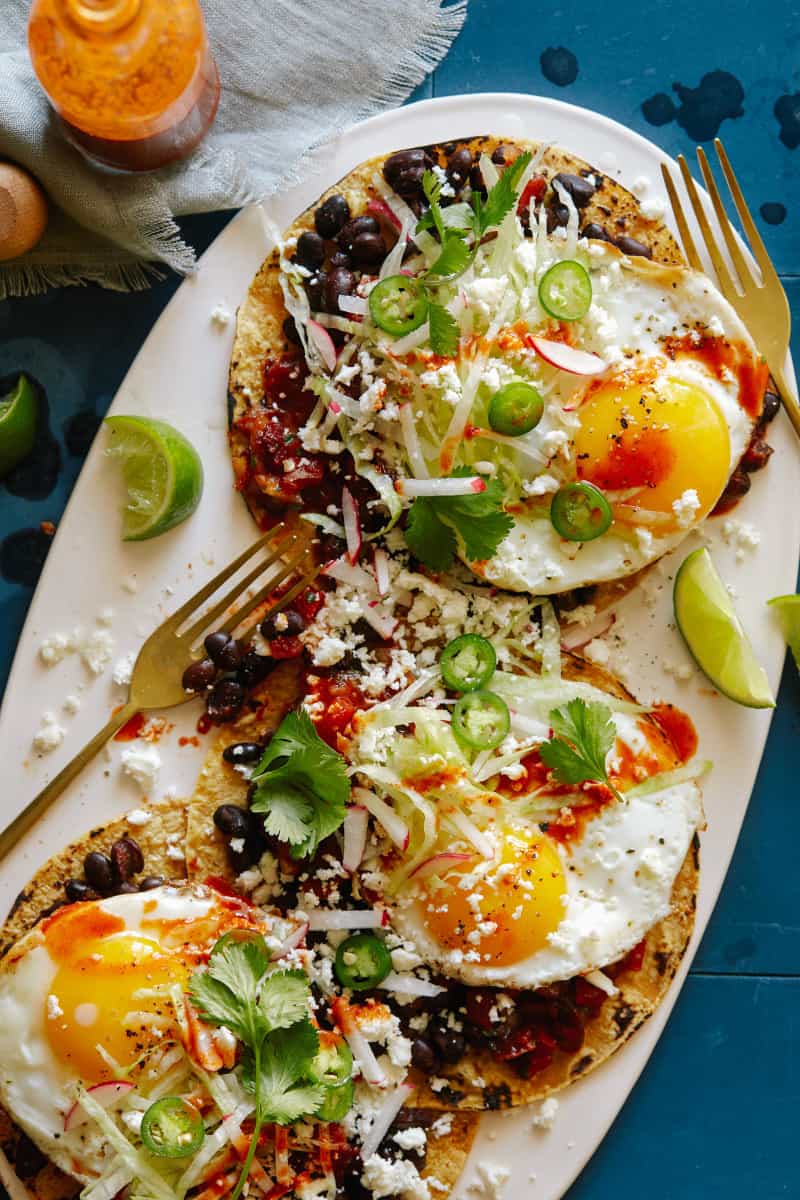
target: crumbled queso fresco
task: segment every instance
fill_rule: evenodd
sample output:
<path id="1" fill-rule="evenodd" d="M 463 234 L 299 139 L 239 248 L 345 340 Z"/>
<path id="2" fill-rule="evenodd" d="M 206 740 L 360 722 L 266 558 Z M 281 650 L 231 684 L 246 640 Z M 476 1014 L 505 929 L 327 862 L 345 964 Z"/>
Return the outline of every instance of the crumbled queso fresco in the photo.
<path id="1" fill-rule="evenodd" d="M 346 580 L 338 579 L 335 592 L 328 593 L 324 607 L 301 636 L 316 667 L 332 667 L 342 662 L 348 654 L 358 654 L 363 672 L 359 677 L 359 687 L 365 695 L 372 698 L 401 691 L 421 668 L 432 667 L 437 662 L 441 646 L 466 631 L 482 634 L 496 645 L 499 663 L 509 662 L 509 653 L 503 643 L 503 634 L 535 641 L 539 626 L 531 619 L 531 600 L 524 595 L 501 592 L 489 587 L 459 582 L 459 591 L 453 588 L 454 579 L 442 579 L 442 583 L 411 570 L 402 534 L 392 530 L 387 536 L 389 585 L 385 597 L 379 596 L 377 580 L 373 572 L 362 567 L 353 568 Z M 391 647 L 370 650 L 360 629 L 356 628 L 377 611 L 381 619 L 395 623 Z"/>

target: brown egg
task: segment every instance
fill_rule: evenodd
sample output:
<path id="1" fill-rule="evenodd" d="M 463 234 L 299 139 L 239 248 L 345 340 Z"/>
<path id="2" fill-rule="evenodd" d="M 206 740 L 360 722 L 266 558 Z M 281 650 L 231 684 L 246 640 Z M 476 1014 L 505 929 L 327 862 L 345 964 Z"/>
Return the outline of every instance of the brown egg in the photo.
<path id="1" fill-rule="evenodd" d="M 24 254 L 40 240 L 47 223 L 47 204 L 44 192 L 34 178 L 23 169 L 13 164 L 0 162 L 0 261 L 12 259 Z"/>

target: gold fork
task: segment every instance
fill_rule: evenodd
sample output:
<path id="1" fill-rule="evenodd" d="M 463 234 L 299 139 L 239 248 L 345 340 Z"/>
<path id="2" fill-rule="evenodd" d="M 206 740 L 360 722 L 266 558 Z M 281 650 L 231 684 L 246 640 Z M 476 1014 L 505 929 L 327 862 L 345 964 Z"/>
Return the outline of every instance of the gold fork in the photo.
<path id="1" fill-rule="evenodd" d="M 688 196 L 716 275 L 718 289 L 744 322 L 766 362 L 779 396 L 796 432 L 800 435 L 800 407 L 786 377 L 785 363 L 790 341 L 791 317 L 787 297 L 753 220 L 722 143 L 717 137 L 714 145 L 751 252 L 760 269 L 760 280 L 745 258 L 725 209 L 703 148 L 697 147 L 698 161 L 736 277 L 732 275 L 710 226 L 709 220 L 684 156 L 679 154 L 678 162 Z M 662 163 L 662 173 L 689 266 L 704 272 L 705 267 L 698 253 L 670 172 L 666 164 Z"/>
<path id="2" fill-rule="evenodd" d="M 300 579 L 258 616 L 254 623 L 238 635 L 242 641 L 248 641 L 264 618 L 281 610 L 314 581 L 319 569 L 310 557 L 310 535 L 281 523 L 243 552 L 154 631 L 142 646 L 135 663 L 126 703 L 73 759 L 53 778 L 0 835 L 0 861 L 112 736 L 137 713 L 177 706 L 197 697 L 183 688 L 182 679 L 185 669 L 203 656 L 202 640 L 205 634 L 218 630 L 233 634 L 251 614 L 265 604 L 272 592 L 294 574 L 300 574 Z M 211 607 L 201 611 L 208 600 L 264 549 L 271 551 Z M 218 620 L 272 567 L 259 590 L 231 613 L 221 625 Z"/>

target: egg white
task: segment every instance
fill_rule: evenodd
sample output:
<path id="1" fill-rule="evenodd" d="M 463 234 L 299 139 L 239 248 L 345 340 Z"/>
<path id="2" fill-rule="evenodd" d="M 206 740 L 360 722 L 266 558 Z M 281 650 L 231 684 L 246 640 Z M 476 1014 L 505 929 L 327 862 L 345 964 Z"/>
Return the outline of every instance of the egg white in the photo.
<path id="1" fill-rule="evenodd" d="M 41 934 L 35 929 L 19 942 L 0 967 L 0 1102 L 49 1159 L 70 1174 L 76 1175 L 74 1159 L 77 1155 L 86 1170 L 76 1176 L 85 1182 L 102 1172 L 106 1155 L 110 1152 L 102 1136 L 88 1123 L 64 1133 L 64 1120 L 75 1100 L 79 1077 L 54 1055 L 46 1034 L 47 998 L 58 968 L 47 949 Z M 123 919 L 128 931 L 141 931 L 142 919 L 172 921 L 199 920 L 221 907 L 219 897 L 207 888 L 166 886 L 143 893 L 120 895 L 101 901 L 98 907 Z M 157 935 L 148 927 L 144 935 L 151 940 Z"/>
<path id="2" fill-rule="evenodd" d="M 564 916 L 544 947 L 517 963 L 500 965 L 469 961 L 464 952 L 445 950 L 425 927 L 413 888 L 399 897 L 392 912 L 392 923 L 429 966 L 473 986 L 489 985 L 534 988 L 569 979 L 617 961 L 630 951 L 658 921 L 670 914 L 672 888 L 695 834 L 704 822 L 700 789 L 696 782 L 684 782 L 610 804 L 586 822 L 579 837 L 557 848 L 563 864 L 566 886 Z M 635 720 L 622 714 L 613 715 L 618 737 L 636 754 L 647 746 Z M 458 874 L 444 880 L 448 887 L 458 886 Z M 447 888 L 441 893 L 446 903 Z"/>
<path id="3" fill-rule="evenodd" d="M 702 388 L 714 401 L 728 429 L 730 448 L 728 478 L 748 445 L 756 420 L 740 406 L 736 379 L 719 380 L 698 360 L 667 361 L 662 341 L 700 330 L 742 344 L 756 361 L 759 354 L 739 317 L 704 275 L 688 269 L 623 256 L 615 247 L 594 241 L 577 253 L 589 264 L 594 300 L 586 318 L 573 326 L 576 345 L 603 358 L 610 366 L 602 378 L 612 378 L 615 371 L 661 361 L 660 380 L 673 379 Z M 659 534 L 647 529 L 641 537 L 624 537 L 613 528 L 595 540 L 581 544 L 562 541 L 547 517 L 514 510 L 515 525 L 489 561 L 468 564 L 478 574 L 497 586 L 543 594 L 559 593 L 580 586 L 624 577 L 650 564 L 680 543 L 698 520 Z M 537 475 L 559 483 L 575 477 L 574 454 L 569 443 L 580 423 L 575 408 L 591 380 L 556 369 L 529 353 L 525 357 L 525 375 L 545 396 L 545 416 L 524 441 L 548 463 L 539 467 L 509 446 L 503 453 L 523 477 L 523 492 L 511 500 L 525 499 L 525 487 L 535 489 Z M 513 376 L 513 353 L 504 357 L 498 351 L 486 364 L 483 380 L 492 391 Z M 530 262 L 532 315 L 527 324 L 536 332 L 535 282 L 545 267 L 565 252 L 553 240 L 549 243 L 550 259 L 535 258 Z M 517 250 L 522 268 L 533 254 L 529 242 Z M 542 313 L 542 336 L 546 336 L 546 314 Z"/>

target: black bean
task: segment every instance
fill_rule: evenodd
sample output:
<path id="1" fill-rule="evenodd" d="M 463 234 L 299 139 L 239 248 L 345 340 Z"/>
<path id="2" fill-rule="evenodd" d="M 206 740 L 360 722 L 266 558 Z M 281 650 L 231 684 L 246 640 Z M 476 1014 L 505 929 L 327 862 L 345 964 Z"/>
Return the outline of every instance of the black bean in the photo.
<path id="1" fill-rule="evenodd" d="M 139 889 L 136 885 L 129 881 L 124 881 L 117 885 L 115 890 L 115 894 L 138 894 Z"/>
<path id="2" fill-rule="evenodd" d="M 547 220 L 547 229 L 550 234 L 555 228 L 567 226 L 569 216 L 569 210 L 566 205 L 557 202 L 549 205 L 546 210 Z"/>
<path id="3" fill-rule="evenodd" d="M 625 254 L 631 256 L 640 256 L 648 259 L 652 259 L 652 250 L 647 246 L 635 239 L 627 235 L 623 234 L 618 236 L 614 239 L 614 244 Z"/>
<path id="4" fill-rule="evenodd" d="M 260 743 L 252 742 L 240 742 L 227 746 L 222 753 L 223 760 L 232 765 L 248 765 L 256 762 L 263 756 L 264 748 Z"/>
<path id="5" fill-rule="evenodd" d="M 455 1064 L 462 1058 L 466 1050 L 466 1040 L 463 1034 L 452 1029 L 444 1023 L 430 1024 L 427 1031 L 436 1050 L 443 1061 L 449 1064 Z"/>
<path id="6" fill-rule="evenodd" d="M 446 170 L 447 176 L 454 189 L 458 191 L 464 187 L 468 180 L 473 164 L 472 152 L 466 147 L 462 146 L 455 150 L 448 158 Z"/>
<path id="7" fill-rule="evenodd" d="M 351 271 L 346 268 L 338 267 L 329 273 L 325 287 L 325 300 L 326 306 L 330 312 L 335 313 L 339 311 L 339 306 L 338 302 L 341 295 L 351 295 L 355 288 L 355 278 Z"/>
<path id="8" fill-rule="evenodd" d="M 141 892 L 145 892 L 162 886 L 164 882 L 163 878 L 159 876 L 145 876 L 139 881 L 138 890 Z"/>
<path id="9" fill-rule="evenodd" d="M 126 881 L 143 869 L 144 859 L 141 849 L 134 839 L 126 836 L 119 839 L 113 843 L 110 853 L 111 860 L 119 880 Z"/>
<path id="10" fill-rule="evenodd" d="M 763 406 L 760 421 L 763 426 L 769 423 L 775 418 L 781 406 L 780 397 L 774 392 L 767 390 L 764 396 Z"/>
<path id="11" fill-rule="evenodd" d="M 338 249 L 331 255 L 330 262 L 331 268 L 344 267 L 349 269 L 352 265 L 352 260 L 349 254 L 345 250 Z"/>
<path id="12" fill-rule="evenodd" d="M 185 691 L 198 692 L 207 690 L 213 683 L 216 677 L 216 669 L 212 661 L 206 658 L 193 663 L 183 672 L 182 685 Z"/>
<path id="13" fill-rule="evenodd" d="M 391 187 L 401 195 L 406 195 L 404 188 L 409 186 L 409 182 L 412 178 L 418 180 L 417 187 L 421 184 L 422 176 L 425 170 L 433 165 L 433 161 L 429 154 L 422 147 L 396 152 L 387 158 L 383 167 L 384 177 Z"/>
<path id="14" fill-rule="evenodd" d="M 379 234 L 369 233 L 361 233 L 354 239 L 352 246 L 352 255 L 353 261 L 357 267 L 363 270 L 378 267 L 387 254 L 387 247 L 383 237 Z"/>
<path id="15" fill-rule="evenodd" d="M 325 295 L 327 280 L 327 272 L 320 270 L 306 280 L 304 284 L 312 310 L 319 311 L 323 309 L 325 305 Z"/>
<path id="16" fill-rule="evenodd" d="M 232 637 L 225 646 L 220 651 L 218 655 L 218 665 L 222 670 L 229 671 L 234 671 L 240 666 L 243 656 L 243 647 Z"/>
<path id="17" fill-rule="evenodd" d="M 438 1067 L 439 1060 L 433 1047 L 429 1041 L 422 1037 L 417 1037 L 412 1044 L 411 1059 L 414 1066 L 427 1074 L 434 1073 Z"/>
<path id="18" fill-rule="evenodd" d="M 347 253 L 351 253 L 355 240 L 362 234 L 380 234 L 380 226 L 377 220 L 370 216 L 362 215 L 347 222 L 340 231 L 337 240 L 338 247 Z"/>
<path id="19" fill-rule="evenodd" d="M 212 720 L 218 723 L 226 723 L 236 718 L 245 699 L 245 689 L 239 683 L 232 679 L 223 679 L 214 686 L 206 698 L 206 707 L 208 715 Z"/>
<path id="20" fill-rule="evenodd" d="M 301 265 L 312 271 L 322 266 L 325 259 L 325 247 L 323 239 L 317 232 L 304 231 L 298 238 L 295 257 Z"/>
<path id="21" fill-rule="evenodd" d="M 219 666 L 217 657 L 222 650 L 228 643 L 231 639 L 230 634 L 220 630 L 211 633 L 204 638 L 204 646 L 209 657 L 215 665 Z"/>
<path id="22" fill-rule="evenodd" d="M 596 223 L 592 222 L 583 227 L 581 231 L 581 236 L 590 239 L 610 242 L 611 238 L 603 227 Z"/>
<path id="23" fill-rule="evenodd" d="M 214 823 L 221 833 L 228 838 L 246 838 L 251 831 L 251 821 L 247 810 L 234 804 L 224 804 L 217 808 L 213 817 Z"/>
<path id="24" fill-rule="evenodd" d="M 346 549 L 346 543 L 341 539 L 331 534 L 325 534 L 320 538 L 319 545 L 319 549 L 320 559 L 325 563 L 330 562 L 342 556 Z"/>
<path id="25" fill-rule="evenodd" d="M 496 147 L 491 156 L 491 161 L 497 165 L 504 165 L 506 160 L 506 147 L 502 146 Z"/>
<path id="26" fill-rule="evenodd" d="M 229 845 L 228 852 L 231 864 L 237 874 L 255 865 L 260 859 L 266 848 L 266 841 L 262 832 L 252 832 L 249 836 L 245 838 L 244 845 L 241 850 L 234 850 Z"/>
<path id="27" fill-rule="evenodd" d="M 93 851 L 86 855 L 83 865 L 85 877 L 89 885 L 102 895 L 108 895 L 112 893 L 116 882 L 114 869 L 111 859 L 105 854 L 97 851 Z"/>
<path id="28" fill-rule="evenodd" d="M 85 881 L 78 879 L 69 879 L 65 885 L 65 893 L 69 902 L 75 902 L 98 899 L 98 893 L 88 885 Z"/>
<path id="29" fill-rule="evenodd" d="M 400 1110 L 391 1127 L 393 1131 L 397 1131 L 414 1127 L 429 1128 L 435 1117 L 429 1109 L 410 1107 L 405 1107 Z"/>
<path id="30" fill-rule="evenodd" d="M 295 610 L 290 609 L 270 615 L 261 623 L 260 632 L 267 641 L 285 635 L 296 636 L 305 629 L 305 622 L 300 613 Z"/>
<path id="31" fill-rule="evenodd" d="M 594 195 L 595 187 L 589 180 L 581 176 L 563 172 L 559 172 L 554 178 L 553 183 L 557 182 L 568 192 L 577 208 L 585 208 Z"/>
<path id="32" fill-rule="evenodd" d="M 294 318 L 289 316 L 283 321 L 282 328 L 286 340 L 295 345 L 300 345 L 300 338 Z"/>
<path id="33" fill-rule="evenodd" d="M 475 164 L 471 170 L 469 179 L 470 185 L 473 191 L 485 197 L 487 194 L 487 190 L 479 164 Z"/>
<path id="34" fill-rule="evenodd" d="M 316 231 L 322 237 L 328 239 L 335 238 L 341 228 L 350 218 L 350 207 L 345 197 L 340 194 L 334 194 L 326 199 L 316 210 L 314 216 Z"/>
<path id="35" fill-rule="evenodd" d="M 275 664 L 273 658 L 263 655 L 259 655 L 251 648 L 242 658 L 235 677 L 237 682 L 247 689 L 255 686 L 266 678 Z"/>
<path id="36" fill-rule="evenodd" d="M 21 1179 L 28 1180 L 38 1173 L 47 1163 L 47 1159 L 40 1149 L 34 1144 L 26 1134 L 21 1132 L 14 1151 L 14 1164 L 17 1173 Z"/>
<path id="37" fill-rule="evenodd" d="M 747 448 L 741 460 L 740 465 L 745 472 L 753 472 L 763 469 L 766 465 L 773 452 L 773 448 L 764 440 L 760 438 L 753 438 Z"/>

